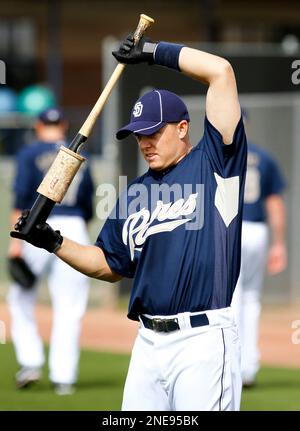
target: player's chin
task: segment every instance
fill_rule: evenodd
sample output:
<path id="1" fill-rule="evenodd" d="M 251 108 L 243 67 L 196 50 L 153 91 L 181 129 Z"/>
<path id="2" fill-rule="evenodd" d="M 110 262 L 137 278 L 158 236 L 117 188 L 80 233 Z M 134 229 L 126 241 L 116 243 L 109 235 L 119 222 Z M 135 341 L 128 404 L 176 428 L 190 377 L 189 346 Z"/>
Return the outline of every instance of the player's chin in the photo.
<path id="1" fill-rule="evenodd" d="M 160 171 L 164 169 L 164 166 L 163 165 L 159 163 L 152 162 L 150 163 L 149 164 L 150 169 L 158 171 Z"/>
<path id="2" fill-rule="evenodd" d="M 163 165 L 159 158 L 156 156 L 152 157 L 147 157 L 146 160 L 148 164 L 151 169 L 158 170 L 163 169 Z"/>

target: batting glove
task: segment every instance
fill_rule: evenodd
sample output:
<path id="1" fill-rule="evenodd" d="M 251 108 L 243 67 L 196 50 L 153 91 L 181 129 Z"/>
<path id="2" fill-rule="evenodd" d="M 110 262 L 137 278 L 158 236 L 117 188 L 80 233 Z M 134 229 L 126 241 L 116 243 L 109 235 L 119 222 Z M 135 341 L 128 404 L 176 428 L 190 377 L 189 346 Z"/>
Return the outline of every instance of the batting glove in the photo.
<path id="1" fill-rule="evenodd" d="M 14 227 L 15 231 L 10 232 L 10 237 L 21 239 L 26 241 L 39 248 L 42 248 L 46 250 L 50 253 L 54 253 L 60 248 L 63 241 L 63 238 L 59 230 L 54 231 L 49 224 L 45 223 L 41 223 L 33 227 L 28 234 L 23 234 L 20 232 L 26 223 L 26 220 L 30 212 L 29 210 L 24 210 L 21 216 L 18 220 Z"/>
<path id="2" fill-rule="evenodd" d="M 112 51 L 112 55 L 116 58 L 118 62 L 126 64 L 136 64 L 146 62 L 149 64 L 154 64 L 154 54 L 157 44 L 147 37 L 143 36 L 141 38 L 135 46 L 134 43 L 134 39 L 131 33 L 121 44 L 118 51 Z"/>

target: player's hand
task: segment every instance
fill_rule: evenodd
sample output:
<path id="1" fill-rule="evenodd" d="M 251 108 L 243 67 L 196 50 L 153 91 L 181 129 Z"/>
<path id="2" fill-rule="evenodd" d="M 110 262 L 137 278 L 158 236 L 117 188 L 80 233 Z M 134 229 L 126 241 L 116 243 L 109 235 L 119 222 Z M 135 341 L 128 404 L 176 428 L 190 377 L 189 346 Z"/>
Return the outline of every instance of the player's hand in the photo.
<path id="1" fill-rule="evenodd" d="M 16 230 L 9 233 L 12 238 L 16 238 L 24 240 L 39 248 L 42 248 L 46 250 L 51 253 L 55 253 L 60 247 L 63 241 L 63 237 L 58 230 L 54 231 L 49 224 L 45 223 L 41 223 L 33 227 L 28 234 L 24 234 L 20 232 L 22 228 L 26 224 L 26 220 L 29 214 L 30 210 L 26 210 L 22 212 L 22 213 L 14 227 Z"/>
<path id="2" fill-rule="evenodd" d="M 141 38 L 135 46 L 134 43 L 134 39 L 131 33 L 126 39 L 122 41 L 120 46 L 118 50 L 111 53 L 116 58 L 118 62 L 128 64 L 136 64 L 146 62 L 149 64 L 154 64 L 154 59 L 153 54 L 157 44 L 147 37 L 143 36 Z"/>
<path id="3" fill-rule="evenodd" d="M 279 273 L 285 270 L 287 265 L 287 253 L 286 248 L 284 244 L 275 244 L 270 247 L 267 264 L 267 268 L 270 275 L 274 275 Z"/>

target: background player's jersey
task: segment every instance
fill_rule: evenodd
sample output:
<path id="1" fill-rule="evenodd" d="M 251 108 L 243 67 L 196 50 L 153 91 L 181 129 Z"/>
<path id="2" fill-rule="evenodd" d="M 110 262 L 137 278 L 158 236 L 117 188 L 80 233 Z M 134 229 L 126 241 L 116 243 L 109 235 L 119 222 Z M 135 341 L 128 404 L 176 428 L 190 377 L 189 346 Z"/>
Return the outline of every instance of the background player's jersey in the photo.
<path id="1" fill-rule="evenodd" d="M 14 184 L 15 199 L 14 208 L 21 210 L 31 208 L 37 196 L 37 189 L 51 165 L 57 154 L 59 147 L 65 142 L 53 143 L 37 142 L 22 148 L 17 155 L 16 174 Z M 78 216 L 82 217 L 87 221 L 91 219 L 93 214 L 93 205 L 92 200 L 94 187 L 87 161 L 85 161 L 78 172 L 75 176 L 61 204 L 54 207 L 51 213 L 53 215 L 59 215 Z"/>
<path id="2" fill-rule="evenodd" d="M 246 176 L 244 200 L 243 220 L 247 221 L 260 222 L 266 221 L 265 203 L 265 199 L 272 194 L 278 194 L 282 193 L 285 187 L 285 182 L 282 174 L 276 162 L 268 152 L 258 147 L 254 144 L 248 142 L 247 172 Z"/>
<path id="3" fill-rule="evenodd" d="M 110 269 L 123 276 L 135 278 L 130 301 L 128 318 L 137 320 L 139 314 L 162 315 L 172 315 L 185 311 L 189 312 L 229 307 L 240 269 L 240 236 L 247 148 L 243 122 L 239 121 L 234 136 L 232 145 L 224 145 L 220 134 L 206 118 L 203 138 L 195 148 L 177 164 L 163 172 L 157 172 L 149 169 L 147 173 L 135 180 L 117 202 L 115 210 L 107 220 L 95 244 L 103 249 Z"/>

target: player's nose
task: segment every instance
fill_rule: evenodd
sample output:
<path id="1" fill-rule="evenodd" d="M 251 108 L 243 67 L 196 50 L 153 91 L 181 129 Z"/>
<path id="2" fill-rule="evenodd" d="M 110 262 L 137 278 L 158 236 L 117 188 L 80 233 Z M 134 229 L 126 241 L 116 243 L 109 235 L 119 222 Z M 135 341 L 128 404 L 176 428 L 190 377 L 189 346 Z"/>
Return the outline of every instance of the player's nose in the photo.
<path id="1" fill-rule="evenodd" d="M 142 150 L 147 149 L 153 146 L 153 141 L 150 136 L 141 136 L 139 140 L 139 145 L 141 149 Z"/>

